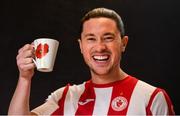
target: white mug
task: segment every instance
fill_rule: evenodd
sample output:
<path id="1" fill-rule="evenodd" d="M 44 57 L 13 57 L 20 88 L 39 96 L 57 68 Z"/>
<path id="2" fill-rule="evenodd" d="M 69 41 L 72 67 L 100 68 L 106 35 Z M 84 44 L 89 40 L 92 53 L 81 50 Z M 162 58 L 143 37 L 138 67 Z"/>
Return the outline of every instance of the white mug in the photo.
<path id="1" fill-rule="evenodd" d="M 59 44 L 59 42 L 57 40 L 48 38 L 39 38 L 35 40 L 34 40 L 35 56 L 35 60 L 33 60 L 35 64 L 38 71 L 45 72 L 49 72 L 53 71 L 53 69 L 55 61 L 58 48 Z"/>

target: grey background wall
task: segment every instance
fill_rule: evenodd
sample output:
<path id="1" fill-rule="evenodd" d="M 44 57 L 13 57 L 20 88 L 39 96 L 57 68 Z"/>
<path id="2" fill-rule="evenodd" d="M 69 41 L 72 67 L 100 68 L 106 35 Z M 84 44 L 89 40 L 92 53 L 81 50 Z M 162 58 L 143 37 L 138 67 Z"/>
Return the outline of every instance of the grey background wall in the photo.
<path id="1" fill-rule="evenodd" d="M 77 41 L 78 37 L 78 30 L 81 17 L 89 10 L 96 7 L 105 7 L 115 9 L 121 16 L 124 21 L 127 35 L 129 35 L 130 40 L 125 53 L 123 57 L 122 64 L 123 69 L 129 74 L 160 88 L 164 88 L 170 96 L 174 105 L 174 108 L 177 114 L 180 114 L 178 110 L 180 107 L 180 95 L 178 89 L 180 87 L 179 80 L 180 76 L 179 72 L 180 68 L 179 55 L 179 40 L 180 34 L 179 30 L 180 12 L 180 4 L 179 0 L 93 0 L 34 0 L 29 1 L 21 0 L 15 1 L 11 0 L 3 0 L 2 5 L 1 23 L 0 46 L 1 51 L 0 64 L 0 104 L 1 102 L 0 110 L 0 114 L 7 114 L 9 104 L 17 83 L 18 77 L 18 70 L 16 64 L 16 57 L 18 49 L 27 43 L 31 43 L 35 39 L 41 37 L 48 37 L 56 39 L 60 41 L 60 45 L 57 56 L 54 71 L 50 73 L 41 73 L 36 71 L 33 79 L 30 102 L 32 109 L 43 103 L 49 94 L 56 89 L 65 85 L 68 83 L 74 84 L 78 84 L 86 80 L 90 79 L 89 71 L 85 64 L 81 55 Z"/>

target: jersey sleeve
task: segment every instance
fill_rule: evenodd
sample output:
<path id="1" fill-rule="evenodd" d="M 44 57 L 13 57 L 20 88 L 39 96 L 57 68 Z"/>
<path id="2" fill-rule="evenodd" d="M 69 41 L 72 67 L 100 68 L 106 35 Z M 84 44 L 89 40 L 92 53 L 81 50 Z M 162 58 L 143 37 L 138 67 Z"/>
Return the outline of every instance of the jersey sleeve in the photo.
<path id="1" fill-rule="evenodd" d="M 172 103 L 168 95 L 165 91 L 165 90 L 157 88 L 153 94 L 150 100 L 149 106 L 148 107 L 150 108 L 148 108 L 151 113 L 149 114 L 156 115 L 175 115 L 175 112 L 174 112 Z"/>
<path id="2" fill-rule="evenodd" d="M 52 93 L 50 94 L 52 95 L 49 95 L 44 104 L 43 104 L 36 108 L 31 111 L 32 112 L 38 115 L 46 115 L 50 114 L 55 111 L 59 107 L 58 102 L 61 98 L 65 87 L 61 88 L 57 90 Z"/>

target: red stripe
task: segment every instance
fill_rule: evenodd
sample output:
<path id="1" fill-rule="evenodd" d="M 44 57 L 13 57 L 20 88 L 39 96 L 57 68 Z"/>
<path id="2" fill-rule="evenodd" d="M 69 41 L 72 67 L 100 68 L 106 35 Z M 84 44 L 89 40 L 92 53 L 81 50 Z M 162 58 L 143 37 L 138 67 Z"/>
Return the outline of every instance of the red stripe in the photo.
<path id="1" fill-rule="evenodd" d="M 169 113 L 169 115 L 175 115 L 175 114 L 172 103 L 168 95 L 165 91 L 165 90 L 162 89 L 162 91 L 165 97 L 166 101 L 168 105 Z"/>
<path id="2" fill-rule="evenodd" d="M 51 114 L 54 115 L 63 115 L 64 113 L 64 104 L 67 93 L 69 89 L 70 84 L 68 84 L 67 86 L 66 84 L 65 90 L 64 88 L 63 94 L 61 98 L 58 103 L 59 107 L 56 111 Z"/>
<path id="3" fill-rule="evenodd" d="M 113 87 L 112 98 L 111 96 L 111 100 L 110 104 L 111 103 L 109 108 L 108 115 L 126 115 L 130 99 L 133 91 L 138 80 L 136 78 L 132 77 L 127 77 L 129 78 L 123 81 L 121 81 Z M 122 101 L 125 99 L 124 98 L 128 101 L 126 102 Z"/>
<path id="4" fill-rule="evenodd" d="M 85 103 L 87 99 L 94 99 L 94 101 L 91 101 L 83 105 L 79 104 L 78 103 L 78 108 L 75 114 L 76 115 L 92 115 L 95 102 L 95 94 L 93 86 L 92 88 L 92 84 L 89 80 L 87 83 L 86 81 L 85 88 L 85 89 L 79 100 L 79 102 L 84 102 Z"/>
<path id="5" fill-rule="evenodd" d="M 157 95 L 157 94 L 160 90 L 161 89 L 156 88 L 154 92 L 153 92 L 151 96 L 148 104 L 146 108 L 146 111 L 147 115 L 152 115 L 152 113 L 150 109 L 155 96 Z"/>
<path id="6" fill-rule="evenodd" d="M 150 109 L 151 106 L 155 96 L 156 96 L 158 92 L 162 92 L 165 97 L 168 107 L 169 113 L 169 115 L 175 115 L 175 112 L 174 112 L 172 103 L 169 97 L 165 91 L 163 89 L 157 88 L 153 93 L 150 99 L 148 106 L 146 108 L 147 115 L 152 115 L 152 113 Z"/>

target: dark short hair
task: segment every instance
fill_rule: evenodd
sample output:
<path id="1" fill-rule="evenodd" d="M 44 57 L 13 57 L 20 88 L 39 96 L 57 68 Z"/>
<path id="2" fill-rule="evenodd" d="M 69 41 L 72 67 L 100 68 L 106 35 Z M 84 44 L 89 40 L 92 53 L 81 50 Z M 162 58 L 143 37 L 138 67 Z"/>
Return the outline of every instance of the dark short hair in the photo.
<path id="1" fill-rule="evenodd" d="M 118 29 L 120 31 L 121 35 L 122 38 L 125 34 L 125 31 L 123 22 L 120 16 L 113 10 L 105 8 L 96 8 L 92 10 L 85 14 L 86 15 L 82 18 L 80 26 L 80 34 L 82 33 L 83 27 L 84 22 L 92 18 L 98 18 L 102 17 L 109 18 L 115 21 Z"/>

